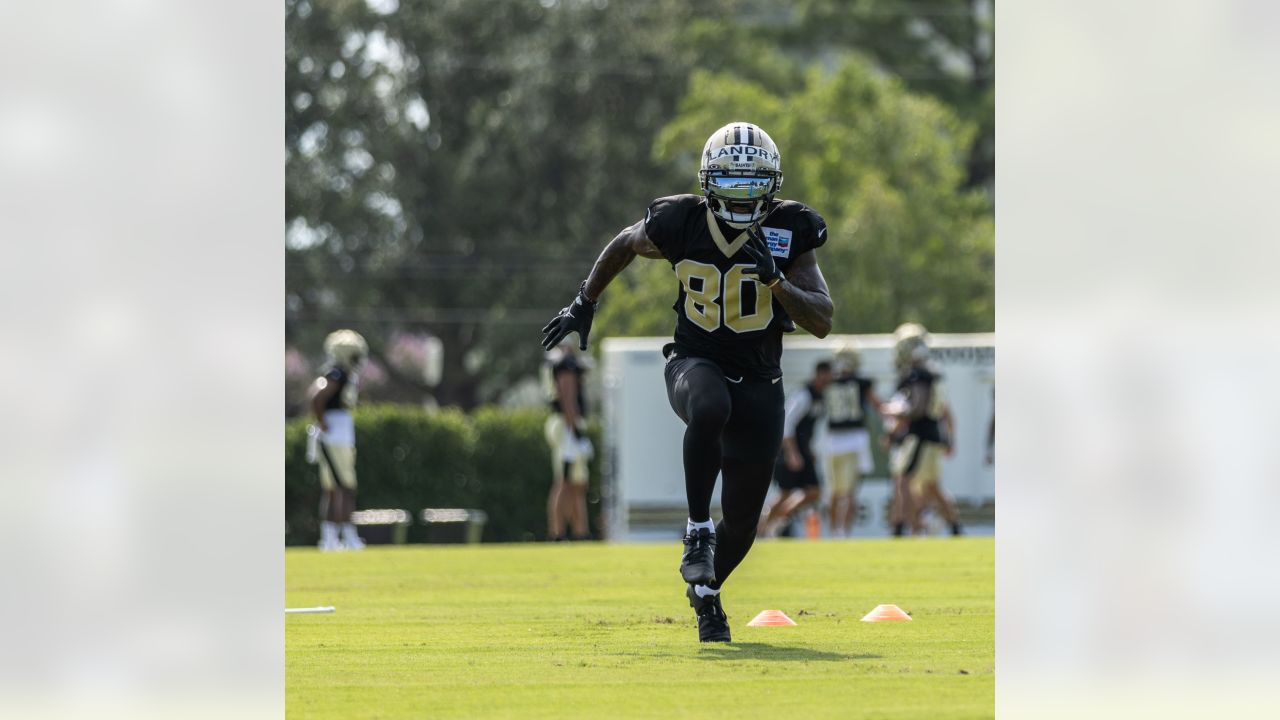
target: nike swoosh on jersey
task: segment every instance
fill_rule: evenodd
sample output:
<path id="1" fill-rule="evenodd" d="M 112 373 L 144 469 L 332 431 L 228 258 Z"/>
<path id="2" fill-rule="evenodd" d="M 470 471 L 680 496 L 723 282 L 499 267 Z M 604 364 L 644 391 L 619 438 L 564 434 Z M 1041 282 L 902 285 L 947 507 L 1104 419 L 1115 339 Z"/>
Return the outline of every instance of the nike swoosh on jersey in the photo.
<path id="1" fill-rule="evenodd" d="M 733 383 L 737 384 L 742 382 L 744 378 L 740 376 L 740 377 L 736 379 L 736 380 L 730 377 L 726 376 L 726 380 Z"/>

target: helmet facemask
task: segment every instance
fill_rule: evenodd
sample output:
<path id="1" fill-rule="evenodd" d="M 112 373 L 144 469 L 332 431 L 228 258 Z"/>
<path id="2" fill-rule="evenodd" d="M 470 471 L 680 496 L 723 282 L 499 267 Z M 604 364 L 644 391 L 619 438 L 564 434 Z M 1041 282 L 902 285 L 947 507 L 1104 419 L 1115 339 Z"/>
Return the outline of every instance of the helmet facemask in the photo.
<path id="1" fill-rule="evenodd" d="M 743 229 L 762 220 L 768 213 L 769 203 L 780 188 L 783 180 L 780 165 L 780 156 L 774 143 L 763 130 L 749 123 L 730 123 L 712 134 L 704 148 L 699 176 L 699 184 L 713 213 L 732 228 Z"/>
<path id="2" fill-rule="evenodd" d="M 762 219 L 767 213 L 768 204 L 780 185 L 780 174 L 757 172 L 743 174 L 724 171 L 700 171 L 700 181 L 712 212 L 732 227 L 742 229 Z"/>

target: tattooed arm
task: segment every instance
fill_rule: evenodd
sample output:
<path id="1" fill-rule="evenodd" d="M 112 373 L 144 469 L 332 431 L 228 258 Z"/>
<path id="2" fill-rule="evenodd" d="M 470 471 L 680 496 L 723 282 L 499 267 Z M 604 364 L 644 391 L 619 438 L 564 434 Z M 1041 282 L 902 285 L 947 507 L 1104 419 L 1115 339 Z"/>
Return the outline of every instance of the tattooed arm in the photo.
<path id="1" fill-rule="evenodd" d="M 823 338 L 830 334 L 834 309 L 825 280 L 818 266 L 815 251 L 811 250 L 797 257 L 785 276 L 771 287 L 772 292 L 796 323 L 818 338 Z"/>
<path id="2" fill-rule="evenodd" d="M 663 255 L 648 237 L 642 220 L 621 231 L 604 249 L 598 258 L 585 284 L 584 290 L 587 297 L 593 302 L 597 301 L 607 285 L 630 264 L 637 255 L 653 259 L 663 259 Z"/>

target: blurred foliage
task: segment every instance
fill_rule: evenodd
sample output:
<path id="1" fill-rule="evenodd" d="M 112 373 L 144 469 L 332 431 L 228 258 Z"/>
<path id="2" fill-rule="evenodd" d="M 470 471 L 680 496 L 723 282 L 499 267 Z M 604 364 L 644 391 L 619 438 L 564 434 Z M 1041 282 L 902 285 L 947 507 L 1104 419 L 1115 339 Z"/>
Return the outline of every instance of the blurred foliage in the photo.
<path id="1" fill-rule="evenodd" d="M 405 509 L 417 519 L 422 508 L 435 507 L 482 509 L 489 515 L 482 539 L 487 542 L 518 541 L 546 538 L 545 504 L 551 483 L 550 451 L 542 435 L 547 412 L 540 409 L 509 410 L 482 406 L 469 415 L 457 410 L 432 411 L 405 405 L 377 404 L 363 406 L 356 411 L 358 507 Z M 318 538 L 319 479 L 317 466 L 305 463 L 306 420 L 298 419 L 286 423 L 285 500 L 288 544 L 314 544 Z M 592 462 L 589 515 L 592 530 L 599 533 L 600 471 L 598 458 Z M 422 538 L 422 528 L 415 525 L 409 539 Z M 599 427 L 589 430 L 599 448 Z"/>
<path id="2" fill-rule="evenodd" d="M 706 129 L 725 117 L 750 118 L 767 129 L 783 152 L 784 183 L 782 196 L 801 200 L 823 213 L 830 227 L 828 243 L 817 252 L 836 306 L 835 332 L 890 332 L 901 321 L 916 320 L 937 331 L 990 331 L 993 327 L 994 234 L 989 202 L 983 191 L 966 189 L 965 157 L 974 129 L 939 101 L 909 93 L 900 81 L 875 71 L 871 63 L 851 55 L 830 72 L 809 68 L 790 85 L 792 92 L 780 94 L 724 73 L 696 72 L 677 116 L 659 135 L 654 148 L 659 156 L 689 163 L 689 148 L 701 147 Z M 671 331 L 676 290 L 668 264 L 636 262 L 606 294 L 597 325 L 602 334 L 661 334 Z M 696 192 L 696 183 L 688 182 L 684 189 Z"/>
<path id="3" fill-rule="evenodd" d="M 994 191 L 994 0 L 795 0 L 796 20 L 780 30 L 780 45 L 811 59 L 828 58 L 847 49 L 855 49 L 873 59 L 886 72 L 902 80 L 909 90 L 939 99 L 979 130 L 966 145 L 966 185 Z"/>
<path id="4" fill-rule="evenodd" d="M 317 347 L 323 334 L 337 325 L 357 326 L 369 340 L 376 359 L 394 330 L 428 331 L 443 339 L 445 351 L 440 403 L 470 405 L 501 390 L 508 379 L 530 371 L 539 361 L 538 330 L 552 312 L 569 299 L 604 239 L 631 221 L 657 188 L 671 186 L 676 177 L 651 156 L 651 139 L 683 93 L 691 57 L 677 37 L 694 8 L 682 0 L 601 3 L 565 2 L 549 8 L 527 0 L 440 1 L 404 0 L 392 14 L 379 15 L 357 0 L 295 0 L 287 3 L 287 220 L 291 235 L 287 277 L 289 340 L 300 347 Z M 424 393 L 427 386 L 392 372 L 402 391 Z"/>
<path id="5" fill-rule="evenodd" d="M 607 239 L 638 219 L 651 198 L 695 189 L 697 154 L 710 131 L 735 118 L 762 124 L 780 144 L 787 178 L 783 196 L 809 203 L 829 220 L 833 237 L 820 255 L 837 303 L 839 331 L 881 331 L 904 319 L 920 319 L 936 331 L 990 330 L 993 321 L 990 198 L 968 190 L 987 182 L 970 167 L 991 135 L 990 56 L 983 53 L 983 2 L 931 2 L 710 0 L 693 4 L 679 0 L 286 0 L 286 329 L 288 342 L 317 362 L 321 338 L 337 326 L 355 327 L 365 335 L 386 381 L 362 390 L 367 398 L 470 407 L 500 398 L 518 379 L 532 375 L 540 359 L 537 330 L 569 298 Z M 605 298 L 598 334 L 669 334 L 676 287 L 665 264 L 637 261 Z M 443 382 L 436 388 L 387 359 L 393 336 L 433 334 L 444 342 Z"/>

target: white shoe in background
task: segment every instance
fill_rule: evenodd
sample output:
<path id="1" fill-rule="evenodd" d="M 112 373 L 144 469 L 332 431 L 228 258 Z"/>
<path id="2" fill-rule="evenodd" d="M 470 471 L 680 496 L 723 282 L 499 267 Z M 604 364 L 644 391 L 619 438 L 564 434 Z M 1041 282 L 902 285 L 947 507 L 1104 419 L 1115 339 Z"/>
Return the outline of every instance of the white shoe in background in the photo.
<path id="1" fill-rule="evenodd" d="M 336 523 L 324 520 L 321 524 L 320 540 L 318 544 L 319 551 L 334 551 L 342 549 L 342 545 L 339 540 L 338 533 L 338 527 Z"/>
<path id="2" fill-rule="evenodd" d="M 353 523 L 344 523 L 342 526 L 342 548 L 350 550 L 361 550 L 365 548 L 366 544 L 359 536 Z"/>

